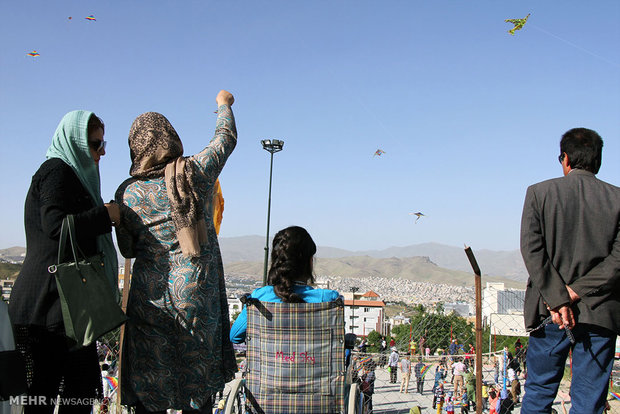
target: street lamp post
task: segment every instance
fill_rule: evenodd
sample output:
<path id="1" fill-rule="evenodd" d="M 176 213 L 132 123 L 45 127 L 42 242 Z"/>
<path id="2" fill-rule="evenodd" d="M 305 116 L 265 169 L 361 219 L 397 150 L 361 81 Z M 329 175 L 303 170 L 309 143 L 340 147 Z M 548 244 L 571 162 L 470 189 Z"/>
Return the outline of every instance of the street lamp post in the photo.
<path id="1" fill-rule="evenodd" d="M 493 352 L 492 348 L 493 328 L 492 320 L 494 315 L 498 315 L 495 313 L 491 313 L 489 316 L 489 357 L 490 357 L 492 352 Z"/>
<path id="2" fill-rule="evenodd" d="M 261 140 L 262 147 L 271 154 L 270 159 L 269 189 L 268 198 L 267 224 L 266 243 L 264 250 L 265 250 L 264 263 L 263 286 L 267 285 L 267 270 L 268 266 L 269 246 L 269 236 L 270 218 L 271 196 L 272 179 L 273 161 L 273 154 L 282 150 L 284 143 L 282 140 Z"/>
<path id="3" fill-rule="evenodd" d="M 355 324 L 354 315 L 354 309 L 355 292 L 356 292 L 360 289 L 357 287 L 351 287 L 350 289 L 353 294 L 352 297 L 352 307 L 351 328 L 351 332 L 354 333 L 354 322 Z"/>

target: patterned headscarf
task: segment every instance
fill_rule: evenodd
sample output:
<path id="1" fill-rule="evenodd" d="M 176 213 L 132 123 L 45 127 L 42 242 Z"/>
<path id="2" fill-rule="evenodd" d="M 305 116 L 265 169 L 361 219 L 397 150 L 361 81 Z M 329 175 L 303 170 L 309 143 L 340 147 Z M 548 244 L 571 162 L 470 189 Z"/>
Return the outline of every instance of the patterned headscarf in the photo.
<path id="1" fill-rule="evenodd" d="M 177 133 L 170 123 L 163 115 L 153 112 L 147 112 L 137 117 L 131 126 L 128 138 L 132 163 L 130 170 L 130 176 L 140 179 L 164 177 L 171 209 L 171 215 L 182 252 L 187 257 L 196 257 L 200 255 L 200 246 L 205 243 L 207 239 L 204 207 L 198 194 L 193 187 L 194 168 L 183 155 L 183 146 Z"/>
<path id="2" fill-rule="evenodd" d="M 88 123 L 93 113 L 88 111 L 78 110 L 67 113 L 60 122 L 56 130 L 51 144 L 46 153 L 47 158 L 59 158 L 71 167 L 84 187 L 88 192 L 96 206 L 104 206 L 100 191 L 100 179 L 99 170 L 91 155 L 88 144 Z M 104 253 L 104 266 L 106 275 L 118 299 L 118 263 L 116 250 L 113 243 L 111 233 L 97 236 L 98 249 Z"/>

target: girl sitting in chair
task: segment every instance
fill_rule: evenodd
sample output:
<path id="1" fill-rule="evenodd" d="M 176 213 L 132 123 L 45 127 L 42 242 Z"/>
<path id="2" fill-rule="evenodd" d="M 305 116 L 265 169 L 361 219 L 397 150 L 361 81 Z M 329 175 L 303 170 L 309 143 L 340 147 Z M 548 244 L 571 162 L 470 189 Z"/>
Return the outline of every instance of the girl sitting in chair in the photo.
<path id="1" fill-rule="evenodd" d="M 336 300 L 340 295 L 337 291 L 326 289 L 316 289 L 308 285 L 314 283 L 313 268 L 313 258 L 316 251 L 316 246 L 310 235 L 304 228 L 297 226 L 291 226 L 280 231 L 275 235 L 272 247 L 271 264 L 268 275 L 268 285 L 253 291 L 250 297 L 266 302 L 275 302 L 298 303 L 304 302 L 311 303 L 327 302 Z M 247 325 L 247 313 L 245 306 L 231 328 L 230 333 L 230 340 L 234 343 L 240 343 L 245 341 Z"/>

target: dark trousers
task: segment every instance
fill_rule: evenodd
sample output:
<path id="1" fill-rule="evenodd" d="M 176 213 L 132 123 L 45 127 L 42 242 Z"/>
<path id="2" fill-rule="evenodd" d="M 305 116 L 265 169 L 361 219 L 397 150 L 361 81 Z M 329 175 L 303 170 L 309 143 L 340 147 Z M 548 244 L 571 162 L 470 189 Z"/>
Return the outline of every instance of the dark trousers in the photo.
<path id="1" fill-rule="evenodd" d="M 616 335 L 609 330 L 591 325 L 577 324 L 573 331 L 577 343 L 572 346 L 564 330 L 559 330 L 556 324 L 549 324 L 543 329 L 531 333 L 527 355 L 528 372 L 522 408 L 522 413 L 550 412 L 552 404 L 557 393 L 559 384 L 563 376 L 567 357 L 572 347 L 572 377 L 571 388 L 579 391 L 571 394 L 572 411 L 580 413 L 602 413 L 605 406 L 605 401 L 608 391 L 608 381 L 613 363 Z"/>
<path id="2" fill-rule="evenodd" d="M 52 414 L 57 404 L 60 414 L 87 414 L 91 412 L 94 400 L 102 397 L 101 371 L 98 362 L 97 352 L 95 344 L 72 351 L 64 335 L 53 333 L 38 329 L 18 329 L 17 347 L 25 353 L 26 362 L 31 384 L 27 394 L 30 399 L 24 407 L 24 414 Z M 56 400 L 59 395 L 62 400 Z"/>
<path id="3" fill-rule="evenodd" d="M 424 379 L 421 377 L 416 377 L 416 380 L 417 392 L 421 394 L 423 393 Z"/>
<path id="4" fill-rule="evenodd" d="M 391 366 L 390 373 L 390 383 L 396 383 L 397 381 L 397 375 L 398 367 L 396 366 Z"/>
<path id="5" fill-rule="evenodd" d="M 167 410 L 155 411 L 150 411 L 146 409 L 143 404 L 139 401 L 138 401 L 136 406 L 135 409 L 135 413 L 138 414 L 166 414 Z"/>
<path id="6" fill-rule="evenodd" d="M 363 399 L 363 412 L 364 414 L 368 413 L 369 414 L 373 412 L 372 398 L 372 394 L 368 393 L 363 393 L 364 398 Z"/>

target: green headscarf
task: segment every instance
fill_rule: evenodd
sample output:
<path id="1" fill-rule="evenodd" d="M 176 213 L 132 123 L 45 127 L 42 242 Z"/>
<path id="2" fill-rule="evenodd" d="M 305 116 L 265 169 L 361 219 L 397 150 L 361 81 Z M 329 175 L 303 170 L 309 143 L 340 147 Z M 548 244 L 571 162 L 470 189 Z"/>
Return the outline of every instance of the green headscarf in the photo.
<path id="1" fill-rule="evenodd" d="M 88 122 L 93 113 L 89 111 L 78 110 L 67 113 L 60 122 L 56 130 L 51 144 L 46 153 L 47 158 L 58 158 L 62 160 L 73 169 L 80 181 L 87 190 L 96 206 L 104 206 L 100 191 L 100 179 L 99 170 L 90 153 L 88 141 Z M 111 283 L 118 301 L 118 267 L 117 254 L 112 239 L 111 233 L 97 236 L 98 249 L 104 253 L 104 262 L 106 275 Z"/>

